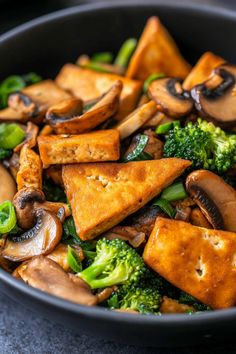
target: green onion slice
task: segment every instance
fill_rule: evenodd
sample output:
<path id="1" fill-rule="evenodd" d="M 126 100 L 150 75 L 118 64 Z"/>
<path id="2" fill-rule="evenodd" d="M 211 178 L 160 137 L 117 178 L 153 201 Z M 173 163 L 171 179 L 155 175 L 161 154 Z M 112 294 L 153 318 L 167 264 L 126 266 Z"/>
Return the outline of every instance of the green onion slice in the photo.
<path id="1" fill-rule="evenodd" d="M 165 77 L 165 74 L 163 73 L 152 73 L 152 74 L 148 76 L 148 78 L 144 81 L 143 88 L 143 92 L 146 94 L 148 90 L 149 85 L 154 81 Z"/>
<path id="2" fill-rule="evenodd" d="M 137 40 L 134 38 L 129 38 L 131 39 L 127 39 L 122 45 L 115 59 L 114 64 L 123 68 L 126 68 L 128 65 L 130 59 L 137 45 Z"/>
<path id="3" fill-rule="evenodd" d="M 16 225 L 16 217 L 15 210 L 13 204 L 9 201 L 5 201 L 1 204 L 0 205 L 0 234 L 5 234 L 10 232 Z"/>
<path id="4" fill-rule="evenodd" d="M 67 261 L 71 269 L 76 273 L 82 271 L 82 265 L 81 260 L 79 256 L 75 250 L 70 246 L 68 246 Z"/>
<path id="5" fill-rule="evenodd" d="M 31 72 L 29 73 L 22 76 L 22 77 L 24 81 L 26 86 L 37 83 L 41 81 L 42 81 L 42 77 L 41 77 L 37 74 L 33 72 Z"/>
<path id="6" fill-rule="evenodd" d="M 102 67 L 102 63 L 92 62 L 92 61 L 87 64 L 81 66 L 84 67 L 82 68 L 93 70 L 99 72 L 106 73 L 110 73 L 113 72 L 109 70 L 103 66 Z"/>
<path id="7" fill-rule="evenodd" d="M 96 53 L 91 57 L 91 61 L 94 63 L 103 63 L 108 64 L 112 63 L 113 59 L 113 54 L 109 52 L 99 52 L 101 53 Z"/>
<path id="8" fill-rule="evenodd" d="M 11 156 L 12 152 L 12 150 L 0 148 L 0 160 L 2 160 Z"/>
<path id="9" fill-rule="evenodd" d="M 177 121 L 169 122 L 164 124 L 158 125 L 155 132 L 157 133 L 155 134 L 167 134 L 170 130 L 176 126 L 180 126 L 180 122 L 179 120 L 175 120 Z"/>
<path id="10" fill-rule="evenodd" d="M 148 136 L 141 134 L 136 138 L 138 138 L 138 142 L 136 146 L 133 151 L 129 153 L 126 157 L 123 158 L 123 162 L 134 161 L 138 161 L 149 160 L 153 159 L 151 155 L 145 152 L 144 150 L 148 142 Z"/>
<path id="11" fill-rule="evenodd" d="M 23 141 L 25 137 L 25 131 L 18 125 L 13 123 L 11 124 L 6 124 L 4 123 L 0 125 L 0 148 L 7 149 L 13 149 Z"/>
<path id="12" fill-rule="evenodd" d="M 169 202 L 170 201 L 168 201 L 164 199 L 160 198 L 156 200 L 153 204 L 154 205 L 159 206 L 162 211 L 167 214 L 170 218 L 174 218 L 176 212 L 175 211 L 175 210 Z"/>
<path id="13" fill-rule="evenodd" d="M 185 190 L 184 186 L 182 182 L 178 182 L 174 183 L 163 191 L 161 195 L 161 198 L 166 200 L 170 202 L 179 200 L 184 199 L 188 196 L 188 195 Z"/>

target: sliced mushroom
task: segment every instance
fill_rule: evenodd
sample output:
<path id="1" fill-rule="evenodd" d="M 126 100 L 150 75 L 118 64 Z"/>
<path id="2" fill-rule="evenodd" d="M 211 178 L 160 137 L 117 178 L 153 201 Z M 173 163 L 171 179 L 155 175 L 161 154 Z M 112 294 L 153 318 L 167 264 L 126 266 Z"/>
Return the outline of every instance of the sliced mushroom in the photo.
<path id="1" fill-rule="evenodd" d="M 14 152 L 19 152 L 24 145 L 26 145 L 31 149 L 35 147 L 37 143 L 37 137 L 39 129 L 37 125 L 33 124 L 32 122 L 28 122 L 27 124 L 26 135 L 26 139 L 20 144 L 15 147 Z"/>
<path id="2" fill-rule="evenodd" d="M 35 256 L 49 254 L 59 243 L 61 239 L 62 233 L 62 227 L 61 223 L 55 214 L 52 213 L 43 209 L 38 209 L 35 213 L 36 219 L 36 223 L 34 227 L 26 232 L 19 236 L 9 235 L 4 248 L 2 252 L 2 256 L 7 259 L 16 262 L 21 262 L 29 259 Z"/>
<path id="3" fill-rule="evenodd" d="M 82 107 L 79 100 L 68 100 L 61 103 L 50 108 L 47 113 L 46 117 L 48 122 L 53 128 L 57 134 L 76 134 L 86 132 L 91 130 L 115 114 L 118 109 L 119 105 L 119 100 L 123 85 L 121 81 L 117 80 L 112 86 L 106 94 L 102 97 L 100 101 L 93 106 L 87 111 L 81 115 L 82 111 Z"/>
<path id="4" fill-rule="evenodd" d="M 44 194 L 41 190 L 32 188 L 24 188 L 17 193 L 14 198 L 13 202 L 16 212 L 18 224 L 21 228 L 27 230 L 33 227 L 36 221 L 36 211 L 39 209 L 43 209 L 50 212 L 54 214 L 58 217 L 61 222 L 64 222 L 65 218 L 69 217 L 71 215 L 71 211 L 68 205 L 64 203 L 56 202 L 50 202 L 45 200 Z"/>
<path id="5" fill-rule="evenodd" d="M 137 130 L 143 126 L 147 121 L 151 119 L 153 115 L 157 112 L 156 103 L 155 105 L 154 101 L 151 101 L 147 103 L 138 108 L 134 111 L 118 124 L 118 125 L 114 127 L 119 130 L 121 139 L 124 139 L 131 135 Z"/>
<path id="6" fill-rule="evenodd" d="M 0 165 L 0 182 L 1 180 L 0 189 L 0 204 L 2 203 L 6 200 L 8 200 L 12 201 L 13 198 L 16 192 L 16 184 L 14 180 L 10 174 L 5 167 L 1 164 Z"/>
<path id="7" fill-rule="evenodd" d="M 118 75 L 124 75 L 125 71 L 124 68 L 121 67 L 117 65 L 106 63 L 96 63 L 94 64 L 89 57 L 90 56 L 84 55 L 82 55 L 76 60 L 76 64 L 82 68 L 94 70 L 96 70 L 96 68 L 101 68 L 101 71 L 111 73 Z"/>
<path id="8" fill-rule="evenodd" d="M 148 91 L 149 96 L 155 101 L 159 110 L 164 113 L 173 118 L 179 118 L 188 115 L 192 111 L 193 107 L 193 101 L 188 91 L 184 90 L 181 83 L 182 81 L 176 78 L 164 78 L 153 81 L 149 86 Z"/>
<path id="9" fill-rule="evenodd" d="M 11 174 L 14 178 L 16 181 L 18 170 L 19 172 L 19 154 L 17 153 L 13 153 L 11 157 L 8 159 L 3 161 L 4 166 L 8 169 L 10 170 Z"/>
<path id="10" fill-rule="evenodd" d="M 80 278 L 72 274 L 66 273 L 57 263 L 52 260 L 42 256 L 36 257 L 29 262 L 26 267 L 21 270 L 20 275 L 23 280 L 31 286 L 51 294 L 76 303 L 89 306 L 95 306 L 98 301 L 97 296 L 92 294 L 91 290 L 87 284 Z"/>
<path id="11" fill-rule="evenodd" d="M 197 226 L 210 229 L 212 228 L 211 224 L 208 221 L 200 209 L 201 208 L 195 207 L 197 208 L 192 209 L 190 217 L 190 223 L 196 226 Z"/>
<path id="12" fill-rule="evenodd" d="M 184 304 L 180 303 L 176 300 L 173 299 L 166 296 L 164 296 L 163 299 L 160 309 L 160 312 L 163 313 L 169 314 L 178 313 L 186 313 L 190 311 L 192 312 L 196 312 L 196 309 L 195 311 L 194 307 Z"/>
<path id="13" fill-rule="evenodd" d="M 127 241 L 135 248 L 139 247 L 139 246 L 145 242 L 145 233 L 137 231 L 134 227 L 126 226 L 115 226 L 106 233 L 102 235 L 109 240 L 115 239 L 119 239 Z"/>
<path id="14" fill-rule="evenodd" d="M 35 214 L 34 203 L 37 202 L 41 203 L 45 202 L 45 198 L 44 194 L 41 190 L 33 188 L 25 188 L 18 191 L 13 200 L 13 202 L 15 209 L 17 217 L 18 224 L 22 229 L 26 229 L 27 230 L 31 228 L 32 228 L 36 221 Z"/>
<path id="15" fill-rule="evenodd" d="M 186 183 L 186 187 L 187 191 L 192 197 L 210 223 L 215 229 L 219 229 L 236 232 L 236 220 L 235 216 L 236 204 L 236 193 L 235 189 L 226 183 L 222 178 L 211 172 L 206 170 L 199 170 L 191 173 L 187 178 Z"/>
<path id="16" fill-rule="evenodd" d="M 236 66 L 228 65 L 222 65 L 213 70 L 211 77 L 208 80 L 201 84 L 196 86 L 191 90 L 191 94 L 195 102 L 196 109 L 198 110 L 202 117 L 206 118 L 225 128 L 231 127 L 236 125 Z"/>
<path id="17" fill-rule="evenodd" d="M 58 87 L 53 81 L 49 80 L 45 80 L 27 87 L 21 91 L 17 92 L 11 94 L 8 99 L 8 103 L 9 107 L 16 111 L 21 118 L 20 120 L 26 121 L 31 120 L 35 122 L 33 123 L 38 123 L 42 121 L 48 108 L 52 105 L 71 97 L 71 95 Z"/>

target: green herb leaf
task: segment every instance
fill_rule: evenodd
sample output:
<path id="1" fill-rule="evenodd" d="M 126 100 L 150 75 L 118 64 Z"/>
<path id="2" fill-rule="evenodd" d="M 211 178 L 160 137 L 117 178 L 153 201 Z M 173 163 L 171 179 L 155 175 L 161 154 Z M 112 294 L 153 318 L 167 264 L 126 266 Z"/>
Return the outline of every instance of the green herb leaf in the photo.
<path id="1" fill-rule="evenodd" d="M 81 260 L 79 256 L 75 250 L 70 246 L 68 246 L 67 260 L 70 267 L 73 271 L 73 272 L 77 273 L 81 271 L 82 271 L 82 265 Z"/>
<path id="2" fill-rule="evenodd" d="M 159 206 L 162 211 L 167 214 L 170 218 L 174 218 L 176 212 L 175 211 L 175 210 L 169 202 L 169 201 L 160 198 L 156 200 L 153 204 L 154 205 Z"/>

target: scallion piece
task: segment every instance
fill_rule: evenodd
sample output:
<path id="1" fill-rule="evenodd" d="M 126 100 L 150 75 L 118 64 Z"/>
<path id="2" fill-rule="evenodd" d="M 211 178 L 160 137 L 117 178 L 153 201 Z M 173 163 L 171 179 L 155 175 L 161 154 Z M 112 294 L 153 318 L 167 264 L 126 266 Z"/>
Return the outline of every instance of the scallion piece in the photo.
<path id="1" fill-rule="evenodd" d="M 15 210 L 12 203 L 10 201 L 6 201 L 1 204 L 0 205 L 0 234 L 5 234 L 10 232 L 16 225 L 16 221 L 17 221 L 16 217 Z"/>
<path id="2" fill-rule="evenodd" d="M 158 126 L 157 127 L 155 132 L 157 133 L 155 134 L 167 134 L 172 128 L 176 126 L 180 126 L 180 123 L 177 119 L 176 121 L 170 122 L 163 124 L 162 124 Z"/>
<path id="3" fill-rule="evenodd" d="M 16 75 L 11 75 L 13 76 L 10 76 L 3 81 L 0 86 L 0 103 L 2 107 L 6 107 L 7 105 L 8 98 L 9 94 L 14 93 L 12 92 L 18 91 L 24 88 L 26 85 L 24 81 L 20 76 Z"/>
<path id="4" fill-rule="evenodd" d="M 148 78 L 144 81 L 143 88 L 143 92 L 146 93 L 147 93 L 149 85 L 154 81 L 161 78 L 165 77 L 165 74 L 163 73 L 152 73 L 152 74 L 148 76 Z"/>
<path id="5" fill-rule="evenodd" d="M 91 61 L 94 63 L 103 63 L 108 64 L 112 63 L 113 59 L 113 54 L 109 52 L 102 52 L 100 53 L 96 53 L 91 57 Z"/>
<path id="6" fill-rule="evenodd" d="M 185 198 L 188 196 L 185 190 L 184 186 L 182 182 L 177 182 L 175 183 L 174 183 L 163 191 L 161 195 L 161 198 L 166 200 L 170 202 L 180 200 Z"/>
<path id="7" fill-rule="evenodd" d="M 142 135 L 140 134 L 137 139 L 138 139 L 137 145 L 136 146 L 133 151 L 123 158 L 123 162 L 134 161 L 152 160 L 152 156 L 144 151 L 145 148 L 148 142 L 148 138 L 149 139 L 147 135 Z"/>
<path id="8" fill-rule="evenodd" d="M 74 249 L 70 246 L 68 246 L 67 261 L 71 269 L 76 273 L 82 271 L 82 264 L 79 256 Z"/>
<path id="9" fill-rule="evenodd" d="M 122 45 L 120 49 L 114 62 L 114 64 L 120 67 L 125 68 L 127 67 L 130 59 L 137 45 L 137 40 L 134 38 L 129 38 L 131 39 L 127 39 Z"/>
<path id="10" fill-rule="evenodd" d="M 174 218 L 176 212 L 175 211 L 175 210 L 169 202 L 170 201 L 168 201 L 164 199 L 160 198 L 156 200 L 153 204 L 154 205 L 159 206 L 159 208 L 171 218 Z"/>
<path id="11" fill-rule="evenodd" d="M 26 86 L 29 85 L 37 83 L 41 81 L 42 81 L 42 77 L 41 77 L 37 74 L 33 72 L 31 72 L 29 73 L 22 76 L 22 77 L 24 81 Z"/>
<path id="12" fill-rule="evenodd" d="M 83 67 L 83 68 L 92 70 L 104 73 L 111 73 L 111 71 L 101 65 L 103 63 L 92 62 L 92 61 L 87 64 L 81 66 Z"/>
<path id="13" fill-rule="evenodd" d="M 0 148 L 7 149 L 13 149 L 23 141 L 25 137 L 25 131 L 18 125 L 13 123 L 11 124 L 6 124 L 4 123 L 0 125 Z"/>
<path id="14" fill-rule="evenodd" d="M 11 156 L 12 152 L 12 150 L 0 148 L 0 160 L 2 160 Z"/>

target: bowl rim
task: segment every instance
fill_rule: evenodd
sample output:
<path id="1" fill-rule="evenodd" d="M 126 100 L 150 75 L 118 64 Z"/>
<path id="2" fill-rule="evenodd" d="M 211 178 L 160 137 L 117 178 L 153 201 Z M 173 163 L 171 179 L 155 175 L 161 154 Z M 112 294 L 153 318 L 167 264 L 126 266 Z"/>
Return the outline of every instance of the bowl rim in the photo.
<path id="1" fill-rule="evenodd" d="M 109 309 L 96 306 L 92 307 L 77 304 L 49 294 L 30 286 L 15 278 L 4 270 L 0 269 L 0 280 L 10 287 L 43 304 L 46 304 L 58 310 L 65 310 L 76 315 L 82 315 L 90 319 L 97 318 L 114 322 L 153 326 L 159 325 L 163 327 L 167 327 L 171 326 L 176 329 L 181 325 L 188 325 L 188 327 L 201 328 L 205 324 L 214 326 L 220 321 L 228 320 L 235 320 L 236 316 L 236 308 L 225 309 L 199 313 L 192 316 L 188 314 L 167 314 L 163 316 L 153 315 L 144 316 L 140 314 L 133 315 L 128 313 L 122 313 L 109 310 Z M 40 25 L 77 14 L 89 13 L 106 9 L 121 9 L 128 8 L 133 6 L 143 8 L 147 8 L 151 6 L 172 9 L 191 10 L 204 15 L 210 14 L 218 17 L 236 20 L 236 12 L 217 5 L 212 6 L 197 3 L 181 2 L 173 0 L 167 3 L 163 0 L 147 0 L 144 4 L 140 3 L 136 3 L 131 0 L 127 0 L 114 3 L 99 2 L 95 4 L 78 5 L 69 8 L 56 11 L 36 18 L 14 28 L 0 35 L 0 46 L 12 38 Z"/>

